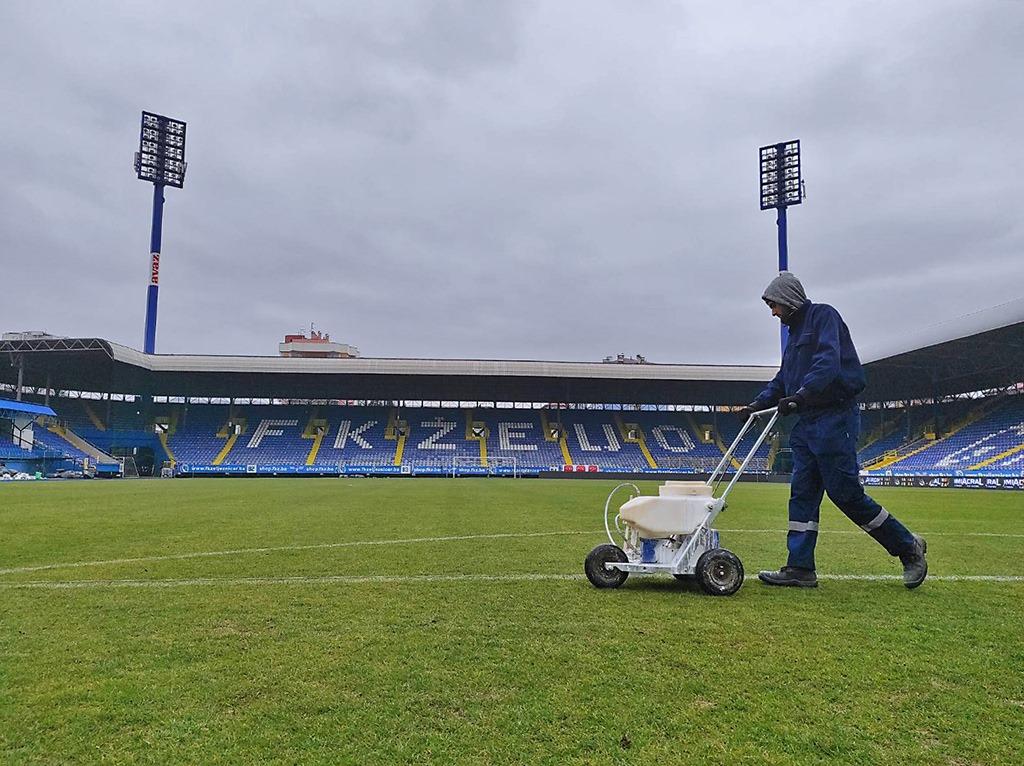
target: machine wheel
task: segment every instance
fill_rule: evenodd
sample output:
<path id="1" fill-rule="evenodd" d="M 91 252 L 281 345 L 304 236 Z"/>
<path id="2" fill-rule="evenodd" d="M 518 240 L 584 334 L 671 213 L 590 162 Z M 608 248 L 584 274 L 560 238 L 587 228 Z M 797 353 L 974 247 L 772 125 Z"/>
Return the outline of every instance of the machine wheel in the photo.
<path id="1" fill-rule="evenodd" d="M 627 578 L 628 572 L 616 569 L 609 569 L 604 566 L 606 562 L 627 562 L 628 558 L 623 550 L 617 546 L 609 544 L 596 546 L 587 556 L 585 562 L 585 572 L 589 581 L 597 588 L 616 588 L 622 585 Z"/>
<path id="2" fill-rule="evenodd" d="M 742 586 L 744 578 L 744 570 L 740 560 L 735 554 L 725 549 L 719 548 L 705 551 L 697 561 L 695 572 L 696 578 L 702 590 L 709 595 L 720 596 L 726 596 L 733 595 Z"/>

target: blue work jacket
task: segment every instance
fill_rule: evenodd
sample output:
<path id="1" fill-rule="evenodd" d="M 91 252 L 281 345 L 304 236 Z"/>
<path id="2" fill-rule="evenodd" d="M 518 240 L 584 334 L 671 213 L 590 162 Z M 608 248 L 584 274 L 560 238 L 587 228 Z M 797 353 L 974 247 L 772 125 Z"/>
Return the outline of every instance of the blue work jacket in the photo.
<path id="1" fill-rule="evenodd" d="M 800 394 L 805 398 L 804 413 L 825 409 L 852 402 L 866 385 L 866 379 L 847 326 L 836 309 L 826 304 L 818 304 L 807 301 L 794 315 L 789 325 L 789 338 L 779 373 L 759 395 L 756 401 L 760 408 L 774 406 L 782 397 Z"/>

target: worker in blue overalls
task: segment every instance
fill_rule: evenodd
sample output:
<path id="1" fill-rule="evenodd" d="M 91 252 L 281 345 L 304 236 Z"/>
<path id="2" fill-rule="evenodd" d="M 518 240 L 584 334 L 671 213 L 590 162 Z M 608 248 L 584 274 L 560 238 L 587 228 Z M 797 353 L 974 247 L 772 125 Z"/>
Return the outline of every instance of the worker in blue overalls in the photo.
<path id="1" fill-rule="evenodd" d="M 842 512 L 902 562 L 906 588 L 917 588 L 927 576 L 926 541 L 906 528 L 882 506 L 865 493 L 859 477 L 857 450 L 860 414 L 855 397 L 865 388 L 865 376 L 847 327 L 835 307 L 809 302 L 800 282 L 792 273 L 784 271 L 769 284 L 762 297 L 775 316 L 790 329 L 779 373 L 754 401 L 740 410 L 743 415 L 778 404 L 780 415 L 798 414 L 800 418 L 792 430 L 790 441 L 793 462 L 788 531 L 788 563 L 778 571 L 759 572 L 759 579 L 772 586 L 817 587 L 814 553 L 818 534 L 820 506 L 824 492 Z"/>

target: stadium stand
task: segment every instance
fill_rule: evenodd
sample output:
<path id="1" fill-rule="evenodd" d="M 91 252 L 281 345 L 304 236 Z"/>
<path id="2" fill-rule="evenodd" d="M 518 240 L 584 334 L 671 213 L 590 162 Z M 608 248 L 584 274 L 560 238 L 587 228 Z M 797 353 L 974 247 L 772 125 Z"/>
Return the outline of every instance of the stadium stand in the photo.
<path id="1" fill-rule="evenodd" d="M 358 473 L 438 475 L 450 473 L 457 458 L 460 473 L 511 473 L 527 475 L 579 465 L 603 472 L 659 473 L 701 473 L 715 466 L 742 424 L 735 415 L 710 409 L 687 411 L 570 409 L 455 409 L 289 404 L 268 405 L 156 404 L 145 410 L 136 402 L 112 402 L 99 407 L 83 400 L 59 399 L 53 402 L 59 419 L 35 426 L 35 445 L 28 451 L 14 444 L 10 433 L 0 436 L 0 459 L 64 459 L 80 463 L 89 455 L 73 442 L 80 439 L 90 447 L 122 450 L 152 449 L 157 467 L 165 460 L 183 473 Z M 864 412 L 865 435 L 859 457 L 866 475 L 939 475 L 1020 476 L 1024 471 L 1024 396 L 1006 396 Z M 771 472 L 775 455 L 785 447 L 785 433 L 773 435 L 760 447 L 750 466 L 753 472 Z"/>
<path id="2" fill-rule="evenodd" d="M 24 459 L 33 456 L 32 450 L 27 450 L 23 447 L 15 443 L 14 439 L 10 433 L 0 433 L 0 459 Z"/>
<path id="3" fill-rule="evenodd" d="M 56 422 L 39 423 L 29 460 L 52 454 L 73 461 L 117 455 L 155 473 L 162 467 L 180 474 L 297 473 L 445 474 L 457 464 L 470 473 L 504 473 L 514 461 L 517 473 L 528 475 L 554 470 L 642 473 L 710 471 L 741 425 L 729 407 L 751 400 L 777 370 L 771 366 L 422 359 L 150 355 L 100 339 L 13 333 L 0 337 L 0 388 L 7 396 L 57 410 Z M 869 384 L 863 395 L 861 463 L 866 484 L 902 475 L 998 477 L 1009 479 L 1000 486 L 1024 488 L 1024 301 L 1017 301 L 908 334 L 898 333 L 864 356 Z M 786 437 L 793 420 L 787 417 L 758 451 L 751 466 L 754 472 L 785 472 L 791 463 Z M 9 433 L 0 437 L 0 453 L 23 458 L 27 450 L 14 444 Z M 993 486 L 938 481 L 927 486 Z M 464 408 L 439 408 L 441 402 L 464 402 Z"/>
<path id="4" fill-rule="evenodd" d="M 655 471 L 698 472 L 713 468 L 741 423 L 728 413 L 534 409 L 452 409 L 277 405 L 226 406 L 222 405 L 162 405 L 154 407 L 147 421 L 135 403 L 112 403 L 109 409 L 110 425 L 95 422 L 95 413 L 88 413 L 81 402 L 58 403 L 61 419 L 80 434 L 108 448 L 154 448 L 158 459 L 206 472 L 241 472 L 248 467 L 285 472 L 296 466 L 308 473 L 348 470 L 362 472 L 444 474 L 451 471 L 456 458 L 463 467 L 504 466 L 528 474 L 582 464 L 604 471 L 641 472 Z M 753 470 L 767 471 L 768 444 L 760 448 Z"/>
<path id="5" fill-rule="evenodd" d="M 886 466 L 890 470 L 901 473 L 918 474 L 968 472 L 982 474 L 995 474 L 1022 469 L 1021 457 L 1024 452 L 1024 397 L 1017 396 L 1008 398 L 978 420 L 969 423 L 940 439 L 933 440 Z"/>

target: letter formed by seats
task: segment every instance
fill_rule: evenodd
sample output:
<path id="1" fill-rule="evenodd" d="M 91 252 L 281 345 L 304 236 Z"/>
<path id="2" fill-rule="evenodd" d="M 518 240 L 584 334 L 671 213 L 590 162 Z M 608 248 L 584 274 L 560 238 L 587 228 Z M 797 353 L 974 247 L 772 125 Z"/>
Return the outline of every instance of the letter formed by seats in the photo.
<path id="1" fill-rule="evenodd" d="M 598 452 L 602 451 L 615 452 L 619 452 L 621 448 L 614 427 L 610 424 L 603 424 L 602 428 L 606 442 L 606 446 L 592 444 L 583 425 L 577 422 L 574 426 L 575 433 L 581 450 L 588 452 Z"/>
<path id="2" fill-rule="evenodd" d="M 296 426 L 299 422 L 293 419 L 287 420 L 278 420 L 269 419 L 262 420 L 254 432 L 247 446 L 250 449 L 258 448 L 266 436 L 280 436 L 284 433 L 279 427 L 292 426 Z"/>
<path id="3" fill-rule="evenodd" d="M 338 450 L 343 450 L 350 439 L 362 449 L 366 450 L 373 449 L 372 444 L 363 437 L 362 434 L 376 425 L 378 421 L 374 420 L 368 421 L 361 426 L 355 429 L 351 429 L 351 420 L 344 420 L 339 424 L 339 428 L 333 445 L 333 449 Z"/>
<path id="4" fill-rule="evenodd" d="M 535 443 L 513 443 L 513 439 L 521 440 L 529 438 L 525 431 L 533 429 L 534 424 L 529 422 L 499 422 L 498 426 L 499 442 L 499 446 L 501 451 L 537 451 L 539 446 Z"/>
<path id="5" fill-rule="evenodd" d="M 696 446 L 690 434 L 684 429 L 678 426 L 672 425 L 659 425 L 650 430 L 652 435 L 659 446 L 667 452 L 678 453 L 684 453 L 692 451 Z M 679 444 L 669 444 L 668 434 L 675 434 L 679 440 Z"/>
<path id="6" fill-rule="evenodd" d="M 421 422 L 421 427 L 437 429 L 432 435 L 425 439 L 417 445 L 417 449 L 426 450 L 451 451 L 457 450 L 457 445 L 438 441 L 456 428 L 456 423 L 452 421 L 445 421 L 440 416 L 433 419 Z"/>

